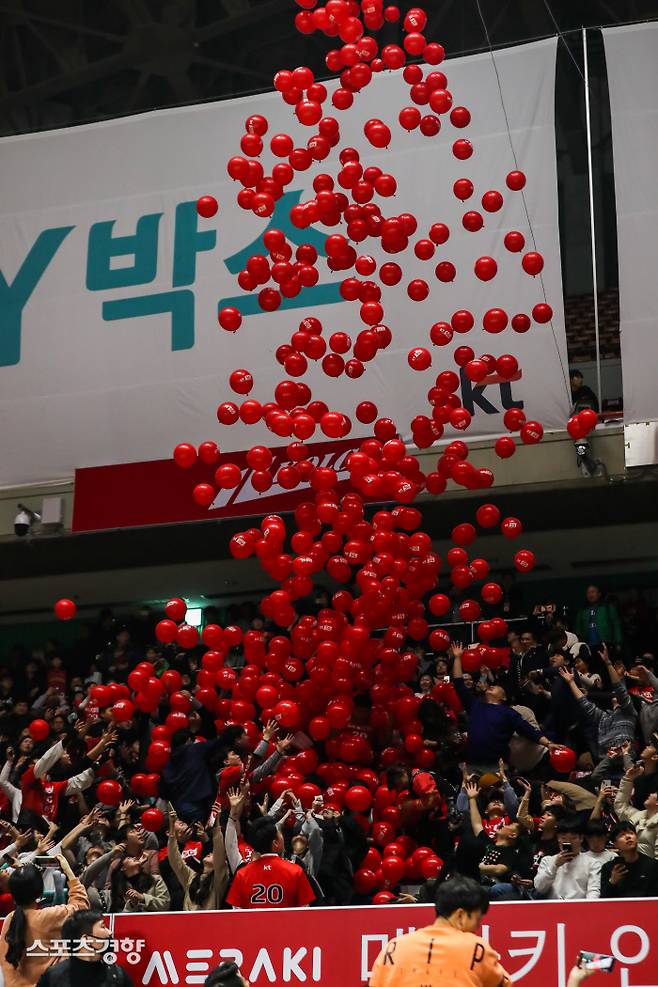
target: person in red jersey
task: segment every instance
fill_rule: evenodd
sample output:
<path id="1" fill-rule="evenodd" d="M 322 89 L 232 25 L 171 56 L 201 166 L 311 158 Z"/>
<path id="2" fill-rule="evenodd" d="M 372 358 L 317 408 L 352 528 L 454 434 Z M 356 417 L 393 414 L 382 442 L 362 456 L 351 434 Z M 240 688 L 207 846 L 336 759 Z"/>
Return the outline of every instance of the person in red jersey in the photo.
<path id="1" fill-rule="evenodd" d="M 304 870 L 298 865 L 282 859 L 280 855 L 283 849 L 283 839 L 273 819 L 264 817 L 251 824 L 248 841 L 257 857 L 250 863 L 238 868 L 226 899 L 231 906 L 240 909 L 307 906 L 316 898 Z"/>

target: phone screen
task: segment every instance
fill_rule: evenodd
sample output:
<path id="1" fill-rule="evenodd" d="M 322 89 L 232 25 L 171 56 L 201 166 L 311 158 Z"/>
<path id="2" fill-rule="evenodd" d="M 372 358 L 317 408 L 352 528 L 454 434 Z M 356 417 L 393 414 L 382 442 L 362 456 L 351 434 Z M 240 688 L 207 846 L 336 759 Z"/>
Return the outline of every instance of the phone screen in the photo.
<path id="1" fill-rule="evenodd" d="M 578 955 L 578 959 L 577 964 L 579 968 L 589 970 L 595 970 L 601 972 L 611 973 L 614 968 L 615 962 L 615 958 L 610 955 L 591 952 L 581 950 Z"/>

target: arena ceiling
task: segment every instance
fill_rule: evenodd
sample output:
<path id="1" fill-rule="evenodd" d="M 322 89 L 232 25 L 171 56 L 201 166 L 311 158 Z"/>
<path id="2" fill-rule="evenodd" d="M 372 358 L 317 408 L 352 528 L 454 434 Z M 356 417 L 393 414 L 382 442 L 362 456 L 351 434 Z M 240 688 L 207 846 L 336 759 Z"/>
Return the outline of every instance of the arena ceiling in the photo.
<path id="1" fill-rule="evenodd" d="M 294 32 L 293 19 L 298 8 L 293 0 L 56 0 L 0 0 L 0 136 L 73 125 L 158 108 L 232 96 L 270 88 L 273 73 L 283 65 L 309 64 L 318 75 L 325 75 L 324 56 L 331 43 L 318 35 L 303 37 Z M 556 33 L 556 22 L 563 32 L 577 31 L 582 25 L 597 26 L 658 17 L 657 0 L 480 0 L 493 45 L 513 43 Z M 424 4 L 430 13 L 427 38 L 441 41 L 450 54 L 480 50 L 487 44 L 475 0 L 432 0 Z M 399 27 L 392 25 L 386 27 L 387 42 L 398 41 Z"/>

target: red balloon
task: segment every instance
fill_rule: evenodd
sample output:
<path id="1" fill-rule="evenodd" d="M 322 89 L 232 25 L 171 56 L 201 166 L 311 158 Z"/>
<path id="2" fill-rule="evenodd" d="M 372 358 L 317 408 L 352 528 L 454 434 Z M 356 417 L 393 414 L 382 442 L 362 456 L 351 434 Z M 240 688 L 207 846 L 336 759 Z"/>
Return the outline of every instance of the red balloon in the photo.
<path id="1" fill-rule="evenodd" d="M 188 443 L 180 443 L 175 448 L 173 454 L 173 458 L 177 466 L 184 468 L 190 468 L 197 462 L 197 453 L 195 447 Z"/>
<path id="2" fill-rule="evenodd" d="M 502 459 L 510 458 L 515 453 L 516 447 L 514 441 L 511 437 L 503 436 L 496 440 L 495 447 L 496 454 Z"/>
<path id="3" fill-rule="evenodd" d="M 538 303 L 533 308 L 532 312 L 533 318 L 537 323 L 542 324 L 548 323 L 552 319 L 553 313 L 551 306 L 545 303 Z"/>
<path id="4" fill-rule="evenodd" d="M 150 773 L 146 775 L 142 784 L 143 794 L 147 797 L 157 797 L 159 793 L 159 775 L 155 773 Z"/>
<path id="5" fill-rule="evenodd" d="M 423 860 L 420 866 L 421 874 L 426 881 L 437 877 L 439 874 L 443 865 L 443 861 L 439 858 L 435 856 L 430 856 Z"/>
<path id="6" fill-rule="evenodd" d="M 513 191 L 519 191 L 525 187 L 526 181 L 526 177 L 524 173 L 515 169 L 507 175 L 506 182 L 509 189 Z"/>
<path id="7" fill-rule="evenodd" d="M 453 190 L 455 197 L 462 201 L 464 201 L 473 195 L 474 188 L 473 184 L 469 179 L 463 178 L 464 179 L 459 179 L 454 183 Z"/>
<path id="8" fill-rule="evenodd" d="M 149 808 L 142 813 L 141 820 L 141 824 L 144 829 L 149 832 L 156 832 L 163 828 L 165 820 L 163 814 L 160 810 L 153 808 Z"/>
<path id="9" fill-rule="evenodd" d="M 456 269 L 453 263 L 446 261 L 438 263 L 435 269 L 435 274 L 438 280 L 444 283 L 450 283 L 456 278 Z"/>
<path id="10" fill-rule="evenodd" d="M 369 895 L 374 891 L 377 886 L 377 878 L 374 871 L 365 867 L 362 867 L 354 873 L 354 886 L 357 893 L 361 895 Z"/>
<path id="11" fill-rule="evenodd" d="M 587 408 L 579 412 L 577 416 L 583 430 L 583 435 L 589 434 L 598 424 L 598 413 L 592 409 Z"/>
<path id="12" fill-rule="evenodd" d="M 135 705 L 129 700 L 124 699 L 116 703 L 111 707 L 111 711 L 114 721 L 118 723 L 123 723 L 131 720 L 135 711 Z"/>
<path id="13" fill-rule="evenodd" d="M 386 905 L 390 903 L 395 900 L 396 895 L 389 891 L 382 890 L 378 892 L 373 898 L 373 904 L 378 905 Z"/>
<path id="14" fill-rule="evenodd" d="M 167 764 L 171 750 L 170 746 L 167 742 L 161 741 L 152 741 L 147 752 L 147 763 L 150 763 L 154 768 L 159 770 Z"/>
<path id="15" fill-rule="evenodd" d="M 101 709 L 109 705 L 111 701 L 110 691 L 108 686 L 102 685 L 93 685 L 90 691 L 91 698 Z"/>
<path id="16" fill-rule="evenodd" d="M 456 140 L 453 144 L 453 155 L 460 160 L 465 160 L 471 157 L 473 153 L 473 146 L 469 140 L 463 138 Z"/>
<path id="17" fill-rule="evenodd" d="M 501 532 L 505 538 L 512 539 L 517 537 L 522 533 L 523 529 L 522 523 L 518 518 L 512 517 L 505 518 L 501 524 Z"/>
<path id="18" fill-rule="evenodd" d="M 373 119 L 366 122 L 364 126 L 364 133 L 369 142 L 375 147 L 380 148 L 385 148 L 389 146 L 391 139 L 391 132 L 387 125 L 380 120 Z"/>
<path id="19" fill-rule="evenodd" d="M 199 642 L 199 635 L 196 627 L 186 624 L 182 624 L 177 630 L 176 641 L 183 649 L 188 650 L 196 646 Z"/>
<path id="20" fill-rule="evenodd" d="M 213 486 L 207 483 L 198 483 L 193 489 L 192 494 L 194 499 L 198 506 L 207 508 L 212 504 L 215 498 L 215 490 Z"/>
<path id="21" fill-rule="evenodd" d="M 312 738 L 317 741 L 321 741 L 327 739 L 331 732 L 331 725 L 325 716 L 313 717 L 309 724 L 309 733 Z"/>
<path id="22" fill-rule="evenodd" d="M 300 711 L 297 703 L 290 700 L 282 700 L 273 708 L 273 714 L 283 729 L 288 730 L 298 728 L 300 723 Z"/>
<path id="23" fill-rule="evenodd" d="M 219 312 L 218 319 L 220 326 L 226 330 L 234 333 L 240 326 L 242 322 L 242 317 L 240 311 L 234 307 L 225 307 Z"/>
<path id="24" fill-rule="evenodd" d="M 28 725 L 28 731 L 33 739 L 38 742 L 45 740 L 50 734 L 50 727 L 46 720 L 40 719 L 35 719 Z"/>
<path id="25" fill-rule="evenodd" d="M 522 261 L 522 266 L 525 272 L 532 276 L 536 276 L 543 270 L 544 262 L 542 255 L 534 251 L 530 251 L 523 256 Z"/>
<path id="26" fill-rule="evenodd" d="M 433 615 L 438 617 L 445 616 L 451 610 L 451 602 L 449 597 L 444 594 L 434 594 L 429 601 L 429 607 L 430 611 Z"/>
<path id="27" fill-rule="evenodd" d="M 384 846 L 392 841 L 395 835 L 394 827 L 388 822 L 382 821 L 378 821 L 373 824 L 372 829 L 372 838 L 375 844 L 379 846 Z"/>
<path id="28" fill-rule="evenodd" d="M 482 204 L 484 209 L 489 212 L 495 212 L 501 210 L 503 203 L 503 196 L 497 191 L 492 190 L 485 193 L 482 198 Z"/>
<path id="29" fill-rule="evenodd" d="M 182 676 L 176 669 L 168 669 L 161 676 L 160 681 L 165 689 L 170 693 L 173 693 L 179 690 L 182 686 Z"/>
<path id="30" fill-rule="evenodd" d="M 503 599 L 503 591 L 499 584 L 492 582 L 488 582 L 482 587 L 481 594 L 483 601 L 491 606 L 497 604 Z"/>
<path id="31" fill-rule="evenodd" d="M 399 121 L 402 127 L 409 132 L 415 129 L 419 126 L 421 119 L 421 112 L 415 107 L 408 106 L 402 109 L 399 114 Z"/>
<path id="32" fill-rule="evenodd" d="M 384 859 L 381 867 L 385 882 L 390 887 L 394 887 L 400 882 L 405 872 L 405 863 L 403 858 L 392 855 Z"/>
<path id="33" fill-rule="evenodd" d="M 345 796 L 345 803 L 349 809 L 355 812 L 364 812 L 368 810 L 372 802 L 372 795 L 368 788 L 362 785 L 353 785 L 347 792 Z"/>
<path id="34" fill-rule="evenodd" d="M 138 796 L 142 796 L 146 794 L 144 789 L 148 775 L 140 772 L 133 775 L 130 781 L 131 791 Z"/>
<path id="35" fill-rule="evenodd" d="M 521 232 L 517 231 L 509 231 L 504 238 L 504 245 L 509 252 L 519 253 L 525 247 L 525 238 Z"/>
<path id="36" fill-rule="evenodd" d="M 517 570 L 523 572 L 529 572 L 534 568 L 536 560 L 533 552 L 529 550 L 523 549 L 517 552 L 514 557 L 514 565 Z"/>
<path id="37" fill-rule="evenodd" d="M 165 611 L 166 615 L 169 620 L 179 622 L 184 619 L 187 609 L 187 605 L 183 599 L 179 598 L 173 598 L 168 601 L 165 606 Z"/>
<path id="38" fill-rule="evenodd" d="M 461 523 L 453 528 L 452 531 L 451 536 L 454 543 L 459 546 L 466 546 L 472 544 L 476 537 L 477 533 L 473 525 L 469 523 Z"/>
<path id="39" fill-rule="evenodd" d="M 490 528 L 495 526 L 500 519 L 500 510 L 493 504 L 485 504 L 480 506 L 476 512 L 476 519 L 478 524 L 484 528 Z"/>
<path id="40" fill-rule="evenodd" d="M 497 262 L 491 257 L 486 256 L 478 258 L 474 266 L 474 270 L 477 278 L 483 281 L 488 281 L 494 278 L 497 272 Z"/>
<path id="41" fill-rule="evenodd" d="M 218 210 L 218 202 L 212 195 L 204 195 L 198 199 L 196 205 L 197 213 L 204 218 L 210 218 L 216 214 Z"/>
<path id="42" fill-rule="evenodd" d="M 465 107 L 459 106 L 452 109 L 450 116 L 451 123 L 457 128 L 463 129 L 468 126 L 471 120 L 471 116 L 470 111 Z"/>
<path id="43" fill-rule="evenodd" d="M 116 806 L 120 803 L 122 796 L 122 786 L 117 780 L 105 780 L 100 782 L 97 788 L 97 796 L 99 803 L 110 806 Z"/>
<path id="44" fill-rule="evenodd" d="M 541 424 L 535 421 L 526 421 L 520 429 L 520 436 L 523 443 L 528 444 L 535 444 L 541 441 L 544 433 Z"/>
<path id="45" fill-rule="evenodd" d="M 561 774 L 565 774 L 569 773 L 574 769 L 577 759 L 576 753 L 570 748 L 565 746 L 559 746 L 551 749 L 549 757 L 551 764 L 554 770 Z"/>
<path id="46" fill-rule="evenodd" d="M 408 352 L 408 362 L 411 368 L 416 371 L 423 371 L 429 368 L 431 365 L 432 360 L 430 352 L 426 349 L 421 347 L 417 347 Z"/>
<path id="47" fill-rule="evenodd" d="M 190 712 L 192 707 L 192 703 L 188 696 L 181 692 L 175 691 L 170 696 L 170 706 L 172 711 L 186 714 Z"/>
<path id="48" fill-rule="evenodd" d="M 178 630 L 173 620 L 160 620 L 155 626 L 155 637 L 163 644 L 170 644 L 175 641 Z"/>
<path id="49" fill-rule="evenodd" d="M 76 604 L 71 600 L 67 598 L 62 598 L 55 603 L 54 610 L 56 616 L 59 620 L 66 621 L 73 619 L 75 617 L 77 610 Z"/>

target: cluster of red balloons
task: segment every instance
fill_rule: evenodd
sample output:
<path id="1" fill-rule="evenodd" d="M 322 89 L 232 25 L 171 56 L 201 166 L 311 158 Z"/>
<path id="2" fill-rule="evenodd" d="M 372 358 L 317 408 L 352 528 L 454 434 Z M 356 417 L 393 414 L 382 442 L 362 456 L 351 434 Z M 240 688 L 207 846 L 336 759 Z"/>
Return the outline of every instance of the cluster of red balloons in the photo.
<path id="1" fill-rule="evenodd" d="M 595 429 L 598 422 L 598 414 L 592 409 L 587 408 L 578 412 L 569 419 L 567 423 L 567 430 L 573 439 L 577 440 L 585 437 Z"/>
<path id="2" fill-rule="evenodd" d="M 430 279 L 403 280 L 402 256 L 411 249 L 418 260 L 435 264 L 435 280 L 448 284 L 458 275 L 454 263 L 440 252 L 451 236 L 449 225 L 437 221 L 419 239 L 417 218 L 410 213 L 385 214 L 384 203 L 398 191 L 395 175 L 365 161 L 357 148 L 342 146 L 339 121 L 325 112 L 329 92 L 307 66 L 277 72 L 273 84 L 305 132 L 301 141 L 284 132 L 271 135 L 265 116 L 249 115 L 238 153 L 226 164 L 241 207 L 266 220 L 297 173 L 316 168 L 310 198 L 291 207 L 290 222 L 297 229 L 325 226 L 324 257 L 311 243 L 291 244 L 282 229 L 266 228 L 260 253 L 251 255 L 237 278 L 242 291 L 256 291 L 260 308 L 269 312 L 318 283 L 321 262 L 332 272 L 344 272 L 340 297 L 357 306 L 362 328 L 352 336 L 341 329 L 325 332 L 316 316 L 306 315 L 275 355 L 285 374 L 268 402 L 251 397 L 255 382 L 248 368 L 232 370 L 228 384 L 241 401 L 222 401 L 216 412 L 223 426 L 264 422 L 274 436 L 288 441 L 283 462 L 265 445 L 252 445 L 245 457 L 253 489 L 308 487 L 308 499 L 298 505 L 291 525 L 275 514 L 231 537 L 230 552 L 236 560 L 255 556 L 278 587 L 261 599 L 261 613 L 278 628 L 275 635 L 211 625 L 201 633 L 185 622 L 185 601 L 171 599 L 157 628 L 157 640 L 183 649 L 205 646 L 193 696 L 213 714 L 218 732 L 228 723 L 242 723 L 254 747 L 261 735 L 259 725 L 274 717 L 283 730 L 304 730 L 318 745 L 284 760 L 268 785 L 272 797 L 291 787 L 307 808 L 323 788 L 327 804 L 351 809 L 373 842 L 355 877 L 357 891 L 385 903 L 399 881 L 434 878 L 444 865 L 430 847 L 418 846 L 403 833 L 397 799 L 372 768 L 374 744 L 382 738 L 381 768 L 401 761 L 421 770 L 432 769 L 436 754 L 425 746 L 412 684 L 418 673 L 417 644 L 445 653 L 451 636 L 435 622 L 451 612 L 454 590 L 464 595 L 458 605 L 460 619 L 477 625 L 477 644 L 464 653 L 464 668 L 498 667 L 508 660 L 506 621 L 482 611 L 501 602 L 503 588 L 491 579 L 488 561 L 470 552 L 479 531 L 470 521 L 455 525 L 446 559 L 439 558 L 412 502 L 424 491 L 439 496 L 450 481 L 468 490 L 485 490 L 495 482 L 492 470 L 472 464 L 467 443 L 458 438 L 444 445 L 432 471 L 425 473 L 395 423 L 366 398 L 350 414 L 316 399 L 303 379 L 315 362 L 328 377 L 358 379 L 394 338 L 386 322 L 383 290 L 402 284 L 409 300 L 420 304 L 430 296 Z M 427 12 L 416 6 L 401 15 L 398 4 L 375 0 L 299 0 L 295 24 L 302 34 L 319 32 L 337 41 L 325 61 L 341 83 L 331 94 L 332 111 L 344 111 L 381 70 L 401 71 L 410 99 L 398 114 L 399 130 L 435 138 L 445 127 L 454 127 L 453 156 L 466 163 L 476 150 L 461 133 L 471 122 L 470 109 L 457 103 L 439 66 L 445 50 L 425 37 Z M 128 697 L 108 686 L 94 697 L 99 706 L 110 704 L 115 721 L 160 709 L 164 721 L 154 728 L 144 771 L 132 777 L 135 795 L 157 794 L 159 773 L 169 760 L 171 733 L 188 723 L 191 704 L 177 671 L 157 675 L 145 661 L 130 672 Z M 443 438 L 445 428 L 467 432 L 473 417 L 460 396 L 462 374 L 471 385 L 513 380 L 520 370 L 511 353 L 496 357 L 459 345 L 453 355 L 458 371 L 438 368 L 427 394 L 427 407 L 409 422 L 413 446 L 424 451 Z M 201 507 L 212 505 L 219 489 L 233 489 L 246 480 L 242 469 L 209 441 L 198 447 L 180 442 L 173 460 L 185 470 L 201 463 L 215 469 L 214 482 L 196 483 L 192 496 Z M 431 371 L 435 350 L 475 327 L 474 313 L 462 308 L 430 327 L 429 344 L 407 350 L 407 363 L 416 373 Z M 336 467 L 317 464 L 306 442 L 319 433 L 335 441 L 351 434 L 353 419 L 373 429 L 345 458 L 350 488 L 344 493 Z M 504 413 L 505 430 L 494 446 L 501 460 L 515 454 L 516 441 L 531 445 L 542 439 L 543 427 L 516 407 Z M 494 336 L 509 328 L 521 334 L 552 319 L 550 306 L 542 300 L 528 314 L 488 308 L 481 327 Z M 478 190 L 479 205 L 460 216 L 464 231 L 475 234 L 504 204 L 503 194 L 494 188 Z M 474 515 L 478 526 L 513 540 L 523 532 L 518 518 L 504 517 L 494 504 L 482 504 Z M 537 278 L 545 262 L 516 229 L 502 235 L 506 252 L 519 255 L 520 270 Z M 328 605 L 314 617 L 298 615 L 296 602 L 309 595 L 320 572 L 336 584 Z M 401 137 L 385 119 L 371 118 L 364 124 L 365 145 L 382 151 Z M 495 280 L 502 257 L 482 256 L 474 260 L 473 275 L 483 282 Z M 224 307 L 219 313 L 220 327 L 235 333 L 243 322 L 238 307 Z M 357 695 L 370 696 L 367 731 L 352 724 Z M 401 43 L 380 45 L 372 33 L 401 21 Z M 460 704 L 451 687 L 441 682 L 434 692 L 454 716 Z M 477 191 L 466 175 L 453 184 L 454 197 L 465 204 Z M 531 571 L 536 559 L 529 549 L 519 549 L 513 559 L 519 572 Z M 243 648 L 246 665 L 239 671 L 224 666 L 231 647 Z M 508 191 L 522 192 L 527 177 L 516 169 L 504 178 Z M 197 201 L 198 214 L 210 219 L 219 208 L 211 195 Z M 141 820 L 146 829 L 159 830 L 164 821 L 155 809 Z M 368 514 L 372 500 L 395 504 Z M 337 149 L 337 168 L 321 165 Z M 592 428 L 582 412 L 573 428 Z M 437 591 L 440 574 L 447 592 Z"/>

